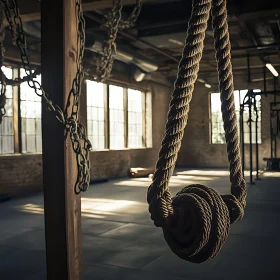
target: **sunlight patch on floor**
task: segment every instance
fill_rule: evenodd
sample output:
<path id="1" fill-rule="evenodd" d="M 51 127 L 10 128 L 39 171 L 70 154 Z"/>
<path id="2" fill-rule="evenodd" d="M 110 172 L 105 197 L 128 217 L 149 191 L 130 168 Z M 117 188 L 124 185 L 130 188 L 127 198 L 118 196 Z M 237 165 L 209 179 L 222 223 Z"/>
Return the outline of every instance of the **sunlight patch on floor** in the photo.
<path id="1" fill-rule="evenodd" d="M 138 207 L 143 207 L 143 203 L 135 201 L 125 200 L 103 199 L 93 198 L 81 198 L 81 208 L 82 216 L 96 218 L 105 218 L 105 216 L 112 216 L 117 215 L 121 212 L 126 212 L 128 213 Z M 21 210 L 19 211 L 37 214 L 44 214 L 44 209 L 42 205 L 36 204 L 24 204 L 17 207 Z"/>

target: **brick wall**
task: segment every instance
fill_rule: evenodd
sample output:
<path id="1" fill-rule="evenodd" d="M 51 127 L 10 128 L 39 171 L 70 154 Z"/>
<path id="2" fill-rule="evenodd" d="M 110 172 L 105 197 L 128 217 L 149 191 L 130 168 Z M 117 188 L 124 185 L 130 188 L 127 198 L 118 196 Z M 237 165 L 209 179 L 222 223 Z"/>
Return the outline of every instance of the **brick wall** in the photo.
<path id="1" fill-rule="evenodd" d="M 222 144 L 210 144 L 210 90 L 200 83 L 196 83 L 190 107 L 189 117 L 177 163 L 178 166 L 191 167 L 205 167 L 209 168 L 226 167 L 228 166 L 226 151 L 226 145 Z M 261 101 L 262 111 L 262 121 L 261 125 L 262 137 L 262 142 L 259 146 L 259 167 L 264 168 L 266 163 L 263 161 L 263 157 L 270 157 L 270 102 L 274 99 L 271 95 L 270 97 L 262 97 Z M 257 88 L 262 89 L 263 85 L 258 83 L 250 84 L 246 83 L 246 76 L 235 76 L 235 88 L 238 89 Z M 249 168 L 249 144 L 245 144 L 245 162 L 246 168 Z M 253 145 L 253 149 L 254 167 L 255 165 L 255 145 Z M 273 90 L 270 84 L 267 90 Z M 278 156 L 280 153 L 279 144 L 278 146 Z M 216 90 L 211 92 L 217 92 Z"/>
<path id="2" fill-rule="evenodd" d="M 15 195 L 27 193 L 42 189 L 42 154 L 30 155 L 25 155 L 15 154 L 17 155 L 5 156 L 0 156 L 0 194 L 4 194 Z"/>
<path id="3" fill-rule="evenodd" d="M 125 176 L 129 167 L 150 167 L 155 165 L 157 158 L 165 126 L 171 91 L 171 88 L 155 83 L 151 83 L 149 87 L 152 93 L 153 114 L 152 117 L 153 147 L 145 149 L 129 149 L 106 151 L 97 151 L 91 153 L 91 178 L 97 178 Z"/>
<path id="4" fill-rule="evenodd" d="M 164 81 L 158 76 L 154 76 L 152 80 L 140 83 L 142 87 L 152 92 L 152 97 L 153 111 L 152 120 L 153 144 L 152 148 L 142 149 L 134 149 L 112 150 L 91 152 L 91 175 L 92 179 L 126 176 L 129 167 L 147 167 L 155 165 L 160 147 L 165 125 L 172 87 Z M 197 82 L 191 103 L 188 123 L 177 162 L 178 166 L 193 167 L 227 167 L 226 145 L 218 144 L 210 144 L 210 130 L 209 107 L 210 101 L 209 94 L 209 90 Z M 42 159 L 41 155 L 13 155 L 11 156 L 0 156 L 0 194 L 7 193 L 11 195 L 17 195 L 42 189 Z M 269 108 L 269 104 L 272 98 L 266 97 L 262 97 L 262 143 L 259 147 L 260 157 L 259 156 L 260 168 L 264 167 L 265 163 L 261 158 L 270 156 Z M 262 88 L 262 84 L 247 84 L 244 77 L 235 78 L 235 89 L 244 89 L 252 87 L 257 88 Z M 247 167 L 249 163 L 249 157 L 248 153 L 249 145 L 246 143 L 246 163 Z M 81 110 L 85 113 L 85 98 L 81 103 Z M 128 78 L 125 83 L 130 83 Z M 278 153 L 280 153 L 279 146 Z"/>
<path id="5" fill-rule="evenodd" d="M 91 160 L 91 175 L 92 179 L 117 177 L 120 176 L 126 176 L 129 167 L 143 167 L 153 166 L 156 161 L 164 129 L 170 96 L 171 89 L 169 84 L 162 84 L 150 81 L 141 83 L 143 87 L 151 91 L 152 95 L 153 116 L 152 120 L 153 134 L 153 147 L 145 149 L 129 149 L 106 151 L 101 151 L 91 152 L 90 158 Z M 0 156 L 0 194 L 19 195 L 35 191 L 42 190 L 42 155 L 26 155 L 16 154 L 18 155 Z M 85 103 L 83 99 L 81 107 L 81 111 L 85 112 Z M 163 82 L 162 79 L 158 78 L 158 82 Z"/>

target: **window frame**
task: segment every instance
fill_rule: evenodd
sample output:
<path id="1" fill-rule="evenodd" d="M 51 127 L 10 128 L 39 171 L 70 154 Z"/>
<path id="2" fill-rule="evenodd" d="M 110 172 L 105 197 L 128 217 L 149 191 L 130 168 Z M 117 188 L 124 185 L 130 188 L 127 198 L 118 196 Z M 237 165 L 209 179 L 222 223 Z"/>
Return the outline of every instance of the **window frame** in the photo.
<path id="1" fill-rule="evenodd" d="M 104 139 L 104 150 L 141 149 L 147 149 L 153 147 L 152 143 L 152 139 L 148 139 L 147 130 L 148 127 L 152 127 L 152 119 L 147 121 L 147 116 L 150 112 L 152 117 L 152 106 L 153 108 L 152 99 L 153 101 L 151 92 L 140 87 L 130 85 L 121 83 L 121 82 L 114 81 L 109 83 L 104 83 Z M 109 85 L 121 86 L 124 90 L 124 148 L 110 149 L 110 139 L 109 134 L 110 130 L 110 126 L 109 93 Z M 142 94 L 142 147 L 128 148 L 128 88 L 134 90 L 139 90 Z M 0 154 L 0 156 L 14 155 L 19 154 L 27 156 L 37 154 L 42 154 L 42 152 L 22 153 L 22 141 L 21 137 L 22 131 L 21 102 L 21 89 L 20 85 L 12 86 L 13 101 L 12 103 L 13 111 L 14 153 Z M 17 64 L 13 63 L 9 63 L 4 66 L 12 68 L 13 74 L 13 79 L 20 77 L 20 70 L 22 67 Z M 151 103 L 149 106 L 149 113 L 147 110 L 147 106 L 148 94 L 150 94 L 149 101 Z M 32 68 L 38 66 L 36 65 L 31 65 Z M 96 151 L 103 151 L 97 149 Z M 87 102 L 86 107 L 87 109 Z"/>
<path id="2" fill-rule="evenodd" d="M 31 155 L 42 154 L 42 152 L 40 152 L 22 153 L 22 141 L 21 136 L 22 130 L 21 121 L 22 123 L 21 112 L 21 107 L 20 88 L 20 84 L 18 85 L 12 86 L 13 102 L 12 101 L 13 111 L 13 128 L 14 136 L 13 134 L 14 140 L 14 151 L 15 152 L 11 153 L 0 154 L 0 157 L 3 156 L 24 155 Z M 20 77 L 20 70 L 22 67 L 15 63 L 10 62 L 4 65 L 6 67 L 12 68 L 12 72 L 13 74 L 12 78 L 15 79 Z M 31 68 L 35 68 L 38 66 L 33 64 L 32 63 Z"/>
<path id="3" fill-rule="evenodd" d="M 209 122 L 210 126 L 209 139 L 210 144 L 215 145 L 226 145 L 226 142 L 222 143 L 214 143 L 213 140 L 213 125 L 212 114 L 213 116 L 212 107 L 212 102 L 211 98 L 212 94 L 220 94 L 217 92 L 209 92 L 209 105 L 210 103 L 209 110 Z M 258 133 L 260 136 L 258 139 L 258 143 L 256 143 L 256 137 L 253 137 L 252 138 L 252 143 L 253 145 L 258 144 L 262 144 L 262 98 L 260 98 L 259 103 L 260 101 L 260 105 L 259 109 L 260 113 L 258 122 L 259 124 L 259 128 Z M 238 128 L 239 136 L 241 136 L 240 133 L 240 119 L 241 99 L 241 91 L 244 90 L 247 90 L 248 92 L 248 89 L 242 89 L 242 90 L 239 89 L 234 91 L 236 92 L 238 91 L 238 97 L 239 103 L 238 108 L 235 108 L 236 115 L 239 115 L 237 116 L 238 122 Z M 244 140 L 245 141 L 244 144 L 246 145 L 250 145 L 250 143 Z M 243 118 L 243 124 L 247 123 L 246 122 Z M 256 132 L 252 132 L 252 135 L 254 136 Z"/>
<path id="4" fill-rule="evenodd" d="M 17 87 L 18 93 L 18 126 L 19 130 L 18 134 L 19 140 L 19 153 L 23 155 L 31 155 L 42 154 L 42 151 L 30 152 L 23 152 L 22 141 L 22 121 L 23 117 L 21 115 L 21 101 L 24 101 L 22 100 L 21 99 L 21 85 L 20 83 Z M 35 121 L 35 141 L 36 151 L 37 149 L 37 143 L 36 124 L 36 120 L 39 119 L 41 122 L 41 130 L 42 128 L 42 97 L 40 97 L 41 115 L 41 117 L 40 118 L 33 118 Z M 20 74 L 21 69 L 25 70 L 21 67 L 17 67 L 18 70 L 17 77 L 20 78 L 21 72 Z M 42 144 L 42 130 L 41 132 L 41 146 Z M 32 88 L 32 90 L 34 95 L 36 94 Z M 31 70 L 33 70 L 32 67 Z M 27 139 L 26 142 L 27 144 Z"/>
<path id="5" fill-rule="evenodd" d="M 7 87 L 11 87 L 11 98 L 7 98 L 7 100 L 9 100 L 11 99 L 12 116 L 8 116 L 4 115 L 3 118 L 10 118 L 12 121 L 12 133 L 14 134 L 9 135 L 13 140 L 13 152 L 8 152 L 0 153 L 0 156 L 4 156 L 11 155 L 15 154 L 17 150 L 16 135 L 16 127 L 15 120 L 16 116 L 15 104 L 16 100 L 15 95 L 15 86 L 8 86 L 7 84 Z M 10 68 L 11 70 L 12 75 L 12 79 L 14 79 L 14 70 L 13 66 L 9 65 L 2 65 L 6 68 Z M 1 138 L 0 141 L 2 142 Z M 2 146 L 2 143 L 1 144 Z"/>
<path id="6" fill-rule="evenodd" d="M 143 148 L 147 148 L 146 142 L 146 99 L 147 93 L 137 89 L 137 90 L 132 88 L 128 88 L 126 89 L 127 91 L 127 148 L 132 149 Z M 130 138 L 129 129 L 130 122 L 129 117 L 129 113 L 141 113 L 141 140 L 141 147 L 129 147 L 129 136 Z M 139 91 L 137 92 L 140 93 L 141 105 L 141 109 L 138 111 L 130 111 L 128 101 L 129 103 L 129 90 L 135 91 Z M 137 120 L 135 125 L 139 125 L 140 123 L 137 123 Z"/>
<path id="7" fill-rule="evenodd" d="M 104 117 L 104 122 L 103 120 L 104 126 L 104 132 L 103 130 L 104 138 L 104 148 L 102 149 L 93 149 L 93 148 L 91 149 L 95 151 L 106 150 L 107 148 L 107 140 L 106 136 L 107 132 L 107 123 L 106 125 L 107 115 L 107 93 L 108 89 L 106 84 L 102 83 L 103 89 L 103 99 Z M 94 82 L 96 82 L 88 79 L 86 79 L 84 80 L 85 84 L 84 91 L 86 102 L 85 100 L 86 114 L 86 120 L 87 135 L 88 133 L 88 122 L 91 121 L 95 121 L 91 119 L 90 121 L 88 118 L 88 108 L 91 107 L 96 107 L 94 106 L 88 106 L 87 100 L 88 100 L 87 81 Z M 99 108 L 98 106 L 97 108 Z"/>
<path id="8" fill-rule="evenodd" d="M 94 152 L 98 151 L 107 150 L 113 151 L 114 150 L 122 150 L 127 149 L 131 150 L 136 149 L 143 149 L 152 148 L 153 145 L 147 146 L 148 141 L 147 136 L 147 117 L 146 119 L 147 111 L 147 106 L 146 104 L 148 91 L 141 88 L 120 83 L 113 81 L 115 82 L 103 83 L 106 87 L 106 90 L 104 90 L 104 105 L 105 123 L 104 127 L 105 131 L 104 139 L 105 143 L 105 149 L 93 149 Z M 124 147 L 120 148 L 111 148 L 110 143 L 110 110 L 109 106 L 110 90 L 110 85 L 114 86 L 123 87 L 123 99 L 124 121 Z M 128 89 L 137 90 L 141 92 L 142 102 L 142 147 L 129 148 L 128 145 Z"/>

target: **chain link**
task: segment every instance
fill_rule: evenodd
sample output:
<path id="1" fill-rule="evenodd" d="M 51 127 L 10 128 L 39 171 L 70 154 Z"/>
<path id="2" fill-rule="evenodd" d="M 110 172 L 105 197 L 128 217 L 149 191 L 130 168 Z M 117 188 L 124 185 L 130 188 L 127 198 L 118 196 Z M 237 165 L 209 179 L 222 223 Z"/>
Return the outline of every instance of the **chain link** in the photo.
<path id="1" fill-rule="evenodd" d="M 126 29 L 130 28 L 134 26 L 138 18 L 141 11 L 142 5 L 142 0 L 136 0 L 136 4 L 132 12 L 126 21 L 120 22 L 119 29 Z"/>
<path id="2" fill-rule="evenodd" d="M 109 29 L 109 39 L 103 43 L 103 55 L 98 62 L 97 72 L 98 76 L 97 81 L 103 82 L 109 78 L 111 73 L 117 46 L 116 47 L 116 42 L 117 34 L 119 29 L 124 29 L 132 27 L 135 23 L 140 13 L 142 6 L 142 0 L 136 0 L 136 4 L 131 14 L 125 22 L 121 22 L 122 10 L 123 7 L 122 0 L 118 0 L 110 13 L 106 17 L 106 21 L 104 25 Z"/>
<path id="3" fill-rule="evenodd" d="M 77 11 L 77 31 L 78 33 L 77 44 L 79 52 L 78 52 L 76 64 L 77 66 L 76 76 L 73 81 L 72 88 L 70 92 L 65 112 L 71 106 L 71 102 L 70 98 L 72 97 L 72 103 L 71 114 L 66 120 L 66 128 L 70 134 L 70 138 L 72 142 L 73 149 L 76 154 L 77 165 L 78 171 L 78 175 L 75 187 L 75 191 L 78 193 L 81 191 L 86 191 L 90 181 L 90 166 L 89 153 L 92 147 L 90 142 L 87 137 L 85 127 L 80 123 L 78 119 L 79 107 L 79 102 L 81 91 L 81 85 L 84 77 L 83 68 L 83 61 L 85 41 L 85 22 L 80 1 L 76 1 Z"/>
<path id="4" fill-rule="evenodd" d="M 103 55 L 99 61 L 98 60 L 97 74 L 98 76 L 97 81 L 99 82 L 103 82 L 108 78 L 109 78 L 112 68 L 115 54 L 116 54 L 116 40 L 119 27 L 119 25 L 121 18 L 121 12 L 123 7 L 122 2 L 122 0 L 118 0 L 110 13 L 109 12 L 108 18 L 110 19 L 107 23 L 107 25 L 109 29 L 109 39 L 103 43 Z"/>
<path id="5" fill-rule="evenodd" d="M 71 90 L 70 90 L 66 107 L 64 111 L 57 105 L 53 103 L 38 81 L 34 80 L 27 51 L 26 40 L 18 7 L 16 0 L 6 1 L 8 0 L 0 0 L 5 6 L 5 11 L 6 17 L 12 32 L 16 32 L 16 39 L 15 43 L 20 51 L 22 64 L 26 74 L 29 78 L 27 82 L 37 95 L 43 98 L 47 105 L 48 110 L 54 113 L 59 122 L 63 123 L 68 134 L 69 133 L 73 149 L 76 155 L 77 165 L 77 179 L 75 185 L 75 193 L 79 193 L 87 190 L 90 180 L 90 168 L 89 153 L 91 149 L 91 144 L 86 135 L 86 130 L 78 120 L 79 104 L 79 99 L 81 91 L 81 85 L 83 78 L 83 70 L 82 61 L 84 52 L 85 36 L 85 22 L 82 11 L 80 1 L 76 1 L 78 38 L 77 39 L 78 48 L 77 63 L 77 69 L 76 76 L 73 81 Z M 67 109 L 72 105 L 70 117 L 68 116 Z"/>
<path id="6" fill-rule="evenodd" d="M 141 11 L 142 5 L 142 0 L 136 0 L 136 4 L 133 9 L 131 13 L 127 19 L 128 20 L 123 21 L 121 20 L 119 24 L 119 29 L 126 29 L 130 28 L 134 26 L 138 18 Z M 105 16 L 106 20 L 104 24 L 104 26 L 108 27 L 108 23 L 112 20 L 111 15 L 111 13 L 109 13 L 109 14 Z"/>

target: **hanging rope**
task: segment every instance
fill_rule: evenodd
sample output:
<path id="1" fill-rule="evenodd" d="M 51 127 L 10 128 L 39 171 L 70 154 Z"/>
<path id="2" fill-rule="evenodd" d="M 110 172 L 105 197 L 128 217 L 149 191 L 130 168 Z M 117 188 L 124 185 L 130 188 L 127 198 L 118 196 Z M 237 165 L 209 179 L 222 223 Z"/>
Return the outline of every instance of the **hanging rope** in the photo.
<path id="1" fill-rule="evenodd" d="M 192 14 L 189 23 L 185 46 L 182 54 L 182 58 L 179 64 L 177 77 L 171 99 L 165 131 L 152 183 L 148 190 L 147 199 L 152 220 L 156 226 L 162 227 L 165 239 L 173 252 L 183 259 L 196 263 L 200 263 L 215 257 L 221 249 L 229 234 L 230 224 L 242 218 L 244 214 L 246 195 L 246 184 L 242 175 L 237 124 L 234 104 L 232 68 L 231 64 L 230 45 L 227 21 L 226 0 L 193 0 Z M 200 62 L 202 55 L 204 39 L 211 8 L 214 33 L 216 55 L 219 77 L 219 85 L 221 94 L 222 110 L 230 173 L 231 194 L 220 196 L 214 189 L 198 184 L 185 187 L 172 198 L 168 185 L 173 172 L 188 118 L 189 106 L 197 77 Z"/>

